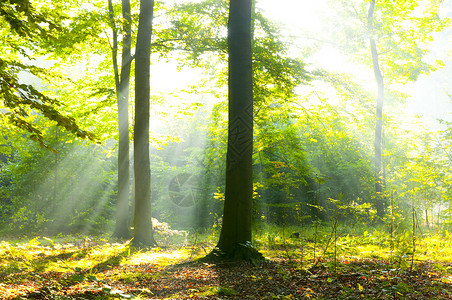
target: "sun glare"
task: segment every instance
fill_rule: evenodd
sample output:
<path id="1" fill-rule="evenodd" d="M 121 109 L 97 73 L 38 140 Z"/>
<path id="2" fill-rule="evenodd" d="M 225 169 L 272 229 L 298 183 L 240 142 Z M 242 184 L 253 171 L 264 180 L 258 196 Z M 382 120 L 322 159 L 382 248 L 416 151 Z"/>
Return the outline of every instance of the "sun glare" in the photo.
<path id="1" fill-rule="evenodd" d="M 311 31 L 315 31 L 321 28 L 322 24 L 321 16 L 321 12 L 324 11 L 327 6 L 327 0 L 310 1 L 298 0 L 258 0 L 256 6 L 263 9 L 265 11 L 265 15 L 270 18 L 285 25 L 292 34 L 296 34 L 297 31 L 304 29 L 308 29 Z"/>

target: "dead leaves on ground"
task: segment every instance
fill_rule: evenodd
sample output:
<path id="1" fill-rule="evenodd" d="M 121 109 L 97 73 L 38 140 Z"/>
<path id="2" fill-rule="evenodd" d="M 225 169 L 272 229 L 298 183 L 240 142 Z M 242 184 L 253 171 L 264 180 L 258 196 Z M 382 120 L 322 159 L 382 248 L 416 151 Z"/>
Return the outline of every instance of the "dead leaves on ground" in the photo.
<path id="1" fill-rule="evenodd" d="M 351 261 L 341 260 L 333 269 L 331 261 L 323 261 L 310 268 L 298 261 L 285 258 L 276 258 L 260 263 L 256 266 L 246 263 L 232 263 L 210 264 L 198 262 L 164 265 L 156 263 L 152 260 L 135 264 L 120 263 L 120 258 L 128 256 L 121 252 L 116 256 L 109 257 L 102 261 L 98 261 L 95 267 L 85 269 L 75 268 L 65 271 L 45 271 L 31 267 L 13 268 L 3 265 L 0 271 L 0 294 L 3 299 L 199 299 L 452 299 L 452 266 L 443 263 L 425 262 L 416 264 L 413 269 L 395 264 L 373 259 Z M 40 263 L 46 263 L 45 259 L 54 260 L 56 253 L 48 254 L 40 254 L 38 258 Z M 57 259 L 72 259 L 84 256 L 64 255 Z M 165 251 L 160 251 L 160 255 L 164 257 Z M 20 262 L 16 256 L 15 263 Z"/>

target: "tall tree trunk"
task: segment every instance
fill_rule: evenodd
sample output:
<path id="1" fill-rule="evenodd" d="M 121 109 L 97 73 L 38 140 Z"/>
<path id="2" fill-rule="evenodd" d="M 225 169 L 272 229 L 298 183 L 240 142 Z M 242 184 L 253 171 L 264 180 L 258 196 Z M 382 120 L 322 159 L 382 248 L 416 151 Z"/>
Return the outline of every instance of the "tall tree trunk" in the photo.
<path id="1" fill-rule="evenodd" d="M 55 204 L 57 203 L 58 186 L 59 176 L 59 160 L 60 156 L 59 152 L 55 152 L 54 163 L 55 167 L 54 168 L 54 173 L 53 190 L 52 213 L 53 215 L 56 210 Z M 59 139 L 59 128 L 55 126 L 55 146 L 53 147 L 55 150 L 59 148 L 55 147 L 57 146 Z"/>
<path id="2" fill-rule="evenodd" d="M 244 259 L 254 259 L 256 251 L 251 249 L 252 231 L 252 197 L 253 191 L 252 176 L 253 126 L 253 81 L 252 58 L 252 34 L 251 30 L 252 10 L 252 0 L 230 0 L 228 28 L 229 78 L 228 84 L 229 92 L 229 110 L 228 143 L 226 163 L 226 186 L 222 229 L 217 247 L 220 253 L 229 259 L 239 260 Z"/>
<path id="3" fill-rule="evenodd" d="M 426 225 L 427 229 L 430 229 L 430 224 L 428 216 L 428 208 L 425 208 L 425 215 Z"/>
<path id="4" fill-rule="evenodd" d="M 120 76 L 116 57 L 117 55 L 117 34 L 114 22 L 113 6 L 111 0 L 109 0 L 110 19 L 112 24 L 113 32 L 113 47 L 112 52 L 115 75 L 118 111 L 118 129 L 119 133 L 118 158 L 118 192 L 116 210 L 116 222 L 113 236 L 119 238 L 130 238 L 129 223 L 129 169 L 130 165 L 129 156 L 129 121 L 128 102 L 130 82 L 131 62 L 132 62 L 131 49 L 131 45 L 132 39 L 131 34 L 131 23 L 130 0 L 122 0 L 122 15 L 124 20 L 123 31 L 124 35 L 123 40 Z"/>
<path id="5" fill-rule="evenodd" d="M 153 235 L 151 216 L 151 175 L 150 164 L 149 141 L 150 97 L 150 55 L 153 18 L 154 0 L 140 0 L 140 10 L 137 36 L 135 60 L 135 113 L 134 136 L 134 167 L 135 189 L 134 233 L 134 237 L 133 244 L 137 246 L 151 246 L 156 244 Z"/>
<path id="6" fill-rule="evenodd" d="M 371 51 L 374 73 L 378 88 L 377 100 L 376 115 L 375 140 L 374 142 L 375 154 L 374 158 L 375 166 L 375 179 L 376 201 L 377 216 L 381 219 L 384 215 L 384 210 L 383 180 L 382 157 L 382 143 L 383 121 L 384 86 L 383 76 L 379 64 L 379 57 L 375 40 L 373 36 L 373 16 L 375 8 L 375 0 L 372 0 L 368 12 L 368 28 L 370 36 L 370 43 Z"/>

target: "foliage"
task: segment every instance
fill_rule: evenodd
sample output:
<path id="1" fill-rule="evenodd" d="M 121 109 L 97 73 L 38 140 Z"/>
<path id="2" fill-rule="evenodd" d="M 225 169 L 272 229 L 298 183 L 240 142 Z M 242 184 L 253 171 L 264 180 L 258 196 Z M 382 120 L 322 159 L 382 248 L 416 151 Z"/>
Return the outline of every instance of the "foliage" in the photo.
<path id="1" fill-rule="evenodd" d="M 47 147 L 40 129 L 35 126 L 30 120 L 34 114 L 40 114 L 79 137 L 95 139 L 94 135 L 79 128 L 74 118 L 66 116 L 61 110 L 62 102 L 50 97 L 22 79 L 23 73 L 31 75 L 48 82 L 58 77 L 58 75 L 43 68 L 34 65 L 20 62 L 24 60 L 34 60 L 34 56 L 30 53 L 44 51 L 55 44 L 67 31 L 63 24 L 64 16 L 54 7 L 47 7 L 26 1 L 3 1 L 0 7 L 0 22 L 2 28 L 1 35 L 6 37 L 0 51 L 0 95 L 3 110 L 1 114 L 3 127 L 8 123 L 30 133 L 30 138 Z"/>
<path id="2" fill-rule="evenodd" d="M 450 20 L 439 18 L 440 3 L 435 1 L 426 1 L 422 3 L 415 1 L 379 1 L 376 6 L 371 33 L 368 27 L 368 1 L 336 1 L 337 12 L 346 16 L 345 22 L 339 23 L 343 18 L 331 19 L 333 23 L 331 28 L 335 28 L 334 33 L 337 42 L 343 50 L 353 54 L 349 58 L 372 65 L 368 43 L 370 36 L 377 41 L 379 58 L 383 74 L 392 82 L 401 82 L 414 81 L 422 74 L 430 73 L 443 65 L 443 61 L 437 61 L 431 64 L 425 61 L 425 56 L 429 51 L 428 45 L 433 39 L 433 33 L 441 31 L 449 25 Z"/>
<path id="3" fill-rule="evenodd" d="M 168 8 L 170 21 L 161 30 L 157 29 L 155 47 L 164 50 L 159 53 L 166 54 L 165 50 L 180 50 L 186 57 L 181 63 L 215 70 L 215 75 L 220 84 L 225 84 L 227 71 L 219 68 L 225 67 L 227 45 L 226 41 L 227 23 L 227 1 L 221 0 L 207 0 L 209 1 L 183 3 L 174 7 Z M 309 82 L 311 77 L 302 60 L 289 54 L 289 45 L 278 39 L 280 35 L 278 26 L 267 19 L 260 10 L 256 9 L 253 18 L 254 22 L 252 26 L 254 31 L 253 40 L 253 75 L 255 111 L 277 101 L 283 102 L 294 95 L 294 89 L 297 85 Z M 216 57 L 212 57 L 212 51 Z"/>

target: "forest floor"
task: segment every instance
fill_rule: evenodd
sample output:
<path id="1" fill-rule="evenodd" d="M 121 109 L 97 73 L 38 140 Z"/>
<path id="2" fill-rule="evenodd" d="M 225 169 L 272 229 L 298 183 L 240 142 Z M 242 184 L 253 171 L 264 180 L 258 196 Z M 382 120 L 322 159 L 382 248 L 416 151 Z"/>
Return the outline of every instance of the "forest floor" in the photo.
<path id="1" fill-rule="evenodd" d="M 0 246 L 0 299 L 7 299 L 452 299 L 452 265 L 444 253 L 451 248 L 443 243 L 437 250 L 443 253 L 432 252 L 429 260 L 421 255 L 393 255 L 389 258 L 377 257 L 377 253 L 369 248 L 346 249 L 338 244 L 328 252 L 318 246 L 318 258 L 312 258 L 306 253 L 313 250 L 306 243 L 276 244 L 261 248 L 266 260 L 253 265 L 249 263 L 230 263 L 212 264 L 193 261 L 207 251 L 210 245 L 200 244 L 176 248 L 137 250 L 132 249 L 128 243 L 112 243 L 101 239 L 58 242 L 45 238 L 36 238 L 25 242 L 1 241 Z M 433 256 L 440 258 L 434 261 Z"/>

